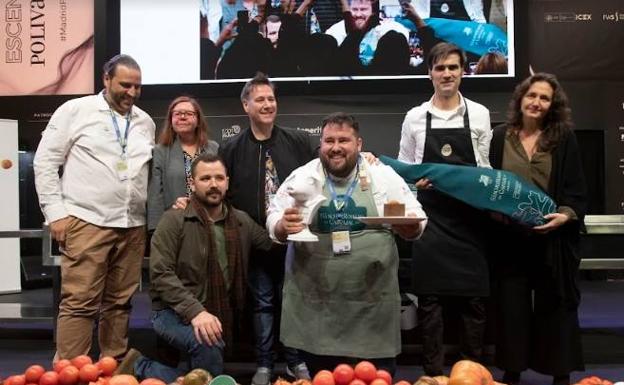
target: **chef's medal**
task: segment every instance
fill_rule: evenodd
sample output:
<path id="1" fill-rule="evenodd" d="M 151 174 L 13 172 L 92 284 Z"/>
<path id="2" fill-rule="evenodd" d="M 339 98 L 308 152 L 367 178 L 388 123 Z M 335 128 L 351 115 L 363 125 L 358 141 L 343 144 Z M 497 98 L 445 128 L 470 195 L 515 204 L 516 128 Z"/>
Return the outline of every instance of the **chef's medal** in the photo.
<path id="1" fill-rule="evenodd" d="M 361 170 L 359 174 L 359 182 L 361 190 L 361 191 L 365 191 L 368 190 L 370 184 L 365 170 Z"/>

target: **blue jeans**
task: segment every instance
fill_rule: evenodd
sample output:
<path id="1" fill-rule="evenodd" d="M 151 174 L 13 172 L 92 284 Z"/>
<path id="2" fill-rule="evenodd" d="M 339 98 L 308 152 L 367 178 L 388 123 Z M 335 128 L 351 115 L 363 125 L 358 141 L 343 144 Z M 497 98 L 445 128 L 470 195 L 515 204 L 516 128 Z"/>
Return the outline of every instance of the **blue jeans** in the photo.
<path id="1" fill-rule="evenodd" d="M 193 327 L 185 322 L 171 309 L 163 309 L 165 310 L 155 311 L 152 316 L 152 323 L 156 334 L 168 342 L 172 346 L 189 355 L 192 369 L 199 368 L 207 370 L 214 376 L 222 374 L 223 370 L 223 353 L 224 345 L 222 342 L 214 346 L 210 346 L 198 342 L 194 334 Z M 168 383 L 175 382 L 176 378 L 183 375 L 187 372 L 181 369 L 169 367 L 157 361 L 141 356 L 135 363 L 134 368 L 136 376 L 141 379 L 153 377 L 161 379 Z"/>
<path id="2" fill-rule="evenodd" d="M 275 354 L 274 350 L 275 336 L 278 325 L 281 307 L 281 294 L 284 277 L 285 248 L 277 246 L 273 248 L 270 252 L 264 253 L 259 252 L 250 258 L 249 275 L 248 273 L 249 286 L 253 302 L 253 322 L 255 342 L 255 351 L 258 367 L 265 367 L 272 368 Z M 303 362 L 298 356 L 298 351 L 292 348 L 284 347 L 284 356 L 288 366 L 293 367 Z"/>

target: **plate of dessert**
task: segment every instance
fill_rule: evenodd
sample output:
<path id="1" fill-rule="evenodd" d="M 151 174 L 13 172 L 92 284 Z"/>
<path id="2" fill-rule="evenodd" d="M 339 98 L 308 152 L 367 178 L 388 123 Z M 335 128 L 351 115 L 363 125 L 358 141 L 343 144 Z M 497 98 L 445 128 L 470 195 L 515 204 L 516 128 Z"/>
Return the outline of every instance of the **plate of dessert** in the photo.
<path id="1" fill-rule="evenodd" d="M 406 225 L 418 223 L 426 219 L 419 217 L 405 215 L 405 204 L 395 201 L 390 201 L 384 204 L 383 216 L 356 217 L 356 219 L 366 224 L 371 225 L 387 224 L 394 225 Z"/>

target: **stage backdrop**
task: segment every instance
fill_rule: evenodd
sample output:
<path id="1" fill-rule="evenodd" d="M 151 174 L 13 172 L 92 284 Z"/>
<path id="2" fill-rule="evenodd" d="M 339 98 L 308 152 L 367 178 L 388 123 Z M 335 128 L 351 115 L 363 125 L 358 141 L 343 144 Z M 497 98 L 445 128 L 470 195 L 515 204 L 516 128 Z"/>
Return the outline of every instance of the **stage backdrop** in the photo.
<path id="1" fill-rule="evenodd" d="M 571 101 L 574 120 L 578 129 L 604 131 L 604 140 L 603 155 L 604 167 L 591 172 L 604 173 L 605 177 L 604 191 L 604 210 L 606 214 L 624 214 L 624 51 L 621 46 L 624 39 L 624 2 L 609 0 L 531 0 L 529 6 L 529 62 L 535 71 L 543 71 L 555 73 L 565 86 Z M 596 186 L 589 186 L 590 190 Z"/>

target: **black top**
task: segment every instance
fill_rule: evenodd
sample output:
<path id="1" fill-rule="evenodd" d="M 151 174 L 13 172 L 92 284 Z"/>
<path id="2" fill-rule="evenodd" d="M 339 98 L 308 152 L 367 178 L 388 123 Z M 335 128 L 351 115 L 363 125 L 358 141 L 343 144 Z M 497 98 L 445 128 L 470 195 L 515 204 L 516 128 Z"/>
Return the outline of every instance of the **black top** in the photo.
<path id="1" fill-rule="evenodd" d="M 265 202 L 265 172 L 266 152 L 269 150 L 281 184 L 288 177 L 293 170 L 305 164 L 316 157 L 316 146 L 312 145 L 311 139 L 307 132 L 274 126 L 271 137 L 265 140 L 257 140 L 249 128 L 227 141 L 218 149 L 226 164 L 229 175 L 229 186 L 228 197 L 233 206 L 246 212 L 260 225 L 264 226 L 266 221 Z"/>
<path id="2" fill-rule="evenodd" d="M 558 229 L 543 236 L 547 238 L 547 246 L 544 252 L 544 262 L 552 271 L 553 278 L 557 283 L 558 296 L 568 305 L 573 307 L 577 306 L 580 300 L 580 294 L 576 274 L 580 262 L 579 247 L 579 233 L 582 227 L 587 205 L 587 190 L 583 174 L 579 150 L 575 134 L 571 132 L 564 136 L 560 142 L 552 151 L 552 169 L 547 193 L 552 197 L 558 206 L 570 206 L 577 215 L 578 219 L 569 221 Z M 501 124 L 494 129 L 490 150 L 490 162 L 493 168 L 500 169 L 502 165 L 505 136 L 510 127 Z M 492 237 L 501 241 L 506 237 Z"/>

